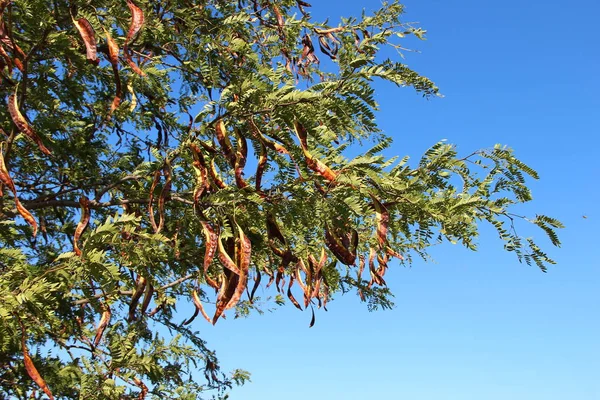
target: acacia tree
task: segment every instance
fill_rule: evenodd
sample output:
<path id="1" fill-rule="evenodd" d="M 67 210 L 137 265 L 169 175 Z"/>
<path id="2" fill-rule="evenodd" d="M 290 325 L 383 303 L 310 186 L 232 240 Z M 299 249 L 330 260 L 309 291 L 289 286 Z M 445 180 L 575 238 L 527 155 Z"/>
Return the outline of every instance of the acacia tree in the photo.
<path id="1" fill-rule="evenodd" d="M 428 149 L 417 163 L 383 157 L 380 152 L 392 143 L 374 124 L 375 101 L 372 81 L 377 78 L 413 88 L 425 97 L 437 96 L 437 86 L 402 63 L 381 56 L 383 47 L 401 51 L 406 36 L 423 37 L 424 31 L 401 21 L 403 7 L 397 2 L 384 3 L 375 13 L 342 20 L 336 27 L 310 19 L 309 4 L 299 0 L 182 1 L 118 0 L 82 1 L 1 0 L 0 4 L 0 90 L 7 107 L 0 110 L 0 319 L 0 398 L 169 398 L 196 399 L 203 390 L 218 394 L 247 378 L 246 372 L 221 373 L 216 357 L 192 329 L 205 319 L 214 325 L 219 318 L 240 316 L 273 302 L 310 310 L 324 309 L 333 294 L 353 290 L 373 309 L 392 306 L 384 275 L 392 258 L 409 265 L 414 256 L 427 257 L 428 247 L 447 240 L 475 250 L 479 226 L 487 222 L 495 227 L 506 250 L 544 270 L 551 261 L 532 240 L 517 236 L 514 225 L 522 220 L 538 225 L 557 246 L 558 221 L 542 215 L 527 219 L 511 214 L 511 206 L 532 199 L 524 177 L 538 178 L 535 171 L 514 157 L 512 150 L 498 145 L 460 157 L 453 146 L 441 142 Z M 196 313 L 185 318 L 175 312 L 180 302 L 194 302 Z M 262 284 L 274 297 L 259 299 L 255 294 Z M 350 159 L 349 148 L 373 146 Z M 194 372 L 203 372 L 205 380 L 191 379 Z"/>

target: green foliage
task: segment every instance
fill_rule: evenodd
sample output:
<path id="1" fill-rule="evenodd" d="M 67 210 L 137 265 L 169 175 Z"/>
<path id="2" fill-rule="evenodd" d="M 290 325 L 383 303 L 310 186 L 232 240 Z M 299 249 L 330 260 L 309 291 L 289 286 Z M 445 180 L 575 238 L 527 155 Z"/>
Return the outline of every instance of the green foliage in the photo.
<path id="1" fill-rule="evenodd" d="M 513 214 L 514 206 L 532 199 L 525 177 L 537 179 L 537 173 L 500 144 L 463 157 L 447 142 L 435 143 L 412 167 L 407 156 L 398 161 L 381 155 L 392 142 L 375 125 L 376 104 L 372 81 L 380 79 L 412 88 L 427 98 L 439 95 L 436 85 L 401 62 L 380 57 L 380 49 L 390 46 L 401 52 L 407 35 L 422 39 L 426 31 L 402 22 L 403 6 L 397 2 L 384 3 L 374 14 L 344 19 L 337 27 L 311 20 L 306 4 L 290 0 L 167 2 L 101 0 L 97 2 L 18 0 L 0 2 L 0 95 L 12 104 L 0 110 L 0 189 L 0 389 L 12 398 L 41 398 L 43 384 L 24 363 L 27 350 L 36 369 L 56 398 L 115 399 L 152 398 L 197 399 L 204 395 L 223 397 L 229 388 L 249 380 L 247 371 L 222 372 L 216 357 L 194 330 L 198 314 L 216 324 L 222 312 L 233 318 L 290 302 L 298 308 L 325 308 L 332 295 L 356 290 L 370 310 L 393 307 L 384 276 L 392 257 L 409 266 L 414 256 L 428 258 L 429 247 L 447 241 L 475 250 L 481 223 L 488 222 L 496 229 L 505 249 L 543 270 L 553 262 L 532 239 L 518 236 L 515 224 L 528 221 L 542 229 L 556 247 L 561 244 L 554 230 L 563 226 L 556 219 L 538 214 L 533 220 Z M 374 147 L 349 160 L 350 148 L 374 140 Z M 197 310 L 193 317 L 177 315 L 178 306 L 193 303 Z M 253 295 L 258 286 L 268 287 L 272 296 L 261 299 Z M 108 34 L 119 48 L 118 60 L 112 60 Z M 80 31 L 84 18 L 94 31 L 86 38 Z"/>

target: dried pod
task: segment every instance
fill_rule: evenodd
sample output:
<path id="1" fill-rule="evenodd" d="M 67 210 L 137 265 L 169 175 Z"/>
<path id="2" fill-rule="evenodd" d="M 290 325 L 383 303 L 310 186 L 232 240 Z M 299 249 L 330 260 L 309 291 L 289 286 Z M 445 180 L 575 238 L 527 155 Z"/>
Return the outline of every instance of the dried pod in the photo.
<path id="1" fill-rule="evenodd" d="M 96 334 L 93 342 L 95 347 L 97 347 L 101 340 L 104 332 L 110 321 L 111 317 L 111 312 L 110 308 L 106 305 L 105 304 L 102 315 L 96 330 Z"/>
<path id="2" fill-rule="evenodd" d="M 160 179 L 161 171 L 155 171 L 153 179 L 150 190 L 148 204 L 148 211 L 150 219 L 151 224 L 155 233 L 159 230 L 155 220 L 153 204 L 154 200 L 154 192 L 157 185 Z"/>
<path id="3" fill-rule="evenodd" d="M 23 206 L 18 198 L 16 188 L 12 179 L 9 174 L 4 160 L 4 156 L 1 147 L 0 149 L 0 189 L 2 184 L 3 185 L 9 188 L 13 194 L 16 208 L 19 213 L 32 228 L 33 230 L 33 236 L 35 237 L 37 233 L 37 224 L 32 214 Z"/>
<path id="4" fill-rule="evenodd" d="M 259 269 L 257 267 L 257 271 L 254 280 L 254 284 L 250 293 L 249 299 L 251 303 L 252 302 L 253 302 L 256 290 L 257 290 L 260 285 L 260 284 L 262 277 Z"/>
<path id="5" fill-rule="evenodd" d="M 106 38 L 108 50 L 109 61 L 111 64 L 115 81 L 116 88 L 115 95 L 111 104 L 109 116 L 117 109 L 120 104 L 123 95 L 122 90 L 122 86 L 119 74 L 118 67 L 118 62 L 119 48 L 117 43 L 112 37 L 109 32 L 105 30 L 106 34 Z"/>
<path id="6" fill-rule="evenodd" d="M 386 246 L 387 240 L 387 235 L 389 220 L 389 213 L 386 207 L 377 199 L 372 195 L 371 196 L 376 213 L 377 229 L 377 237 L 379 244 L 380 249 L 382 249 Z"/>
<path id="7" fill-rule="evenodd" d="M 81 196 L 79 201 L 81 209 L 81 213 L 80 220 L 76 228 L 73 241 L 74 247 L 74 252 L 80 257 L 82 253 L 79 247 L 78 242 L 82 234 L 88 225 L 90 218 L 90 210 L 89 199 L 85 196 Z"/>
<path id="8" fill-rule="evenodd" d="M 144 23 L 144 15 L 142 10 L 131 0 L 127 0 L 127 4 L 131 12 L 132 17 L 128 32 L 124 46 L 124 55 L 128 63 L 134 72 L 141 76 L 145 76 L 145 73 L 140 69 L 138 65 L 133 62 L 131 55 L 129 51 L 129 47 L 141 29 Z"/>
<path id="9" fill-rule="evenodd" d="M 216 310 L 212 320 L 213 326 L 225 310 L 231 299 L 237 287 L 239 280 L 239 275 L 233 273 L 228 270 L 224 270 L 224 276 L 219 293 L 217 297 L 216 306 Z"/>
<path id="10" fill-rule="evenodd" d="M 205 253 L 204 257 L 203 266 L 204 275 L 206 276 L 210 265 L 211 264 L 218 247 L 218 236 L 212 227 L 209 223 L 205 221 L 201 221 L 202 226 L 205 239 Z"/>
<path id="11" fill-rule="evenodd" d="M 346 265 L 354 265 L 356 258 L 356 254 L 349 251 L 328 229 L 325 229 L 325 243 L 329 249 L 336 257 L 340 261 Z"/>
<path id="12" fill-rule="evenodd" d="M 337 173 L 330 168 L 322 162 L 316 158 L 309 152 L 307 142 L 307 132 L 305 128 L 298 121 L 294 121 L 294 129 L 299 140 L 304 154 L 306 163 L 309 168 L 321 176 L 329 182 L 333 182 L 337 177 Z"/>
<path id="13" fill-rule="evenodd" d="M 221 238 L 217 239 L 218 251 L 218 257 L 223 266 L 235 274 L 240 276 L 240 272 L 235 262 L 231 258 L 224 247 Z"/>
<path id="14" fill-rule="evenodd" d="M 165 202 L 170 193 L 171 188 L 172 174 L 172 169 L 170 163 L 166 158 L 165 163 L 163 170 L 163 174 L 165 177 L 165 183 L 161 191 L 158 203 L 159 211 L 159 223 L 155 233 L 161 232 L 164 226 L 165 218 L 164 212 Z"/>
<path id="15" fill-rule="evenodd" d="M 290 281 L 288 286 L 287 295 L 288 297 L 295 307 L 302 311 L 303 309 L 293 295 L 291 291 L 291 289 L 293 285 L 294 280 L 294 276 L 292 274 L 290 277 Z"/>
<path id="16" fill-rule="evenodd" d="M 97 54 L 97 47 L 95 35 L 94 31 L 90 23 L 87 19 L 83 18 L 76 19 L 78 20 L 73 19 L 73 22 L 81 37 L 84 42 L 86 49 L 86 57 L 89 62 L 98 65 L 99 61 Z"/>
<path id="17" fill-rule="evenodd" d="M 24 364 L 26 371 L 29 376 L 38 386 L 49 398 L 50 400 L 54 400 L 54 397 L 45 381 L 39 373 L 32 360 L 29 354 L 25 339 L 26 333 L 24 327 L 21 322 L 22 335 L 21 338 L 21 342 L 24 359 Z"/>
<path id="18" fill-rule="evenodd" d="M 237 147 L 235 163 L 234 171 L 235 177 L 236 185 L 241 189 L 249 185 L 246 182 L 243 178 L 243 170 L 245 166 L 247 157 L 248 149 L 246 139 L 236 128 L 237 143 Z"/>
<path id="19" fill-rule="evenodd" d="M 192 317 L 182 324 L 187 325 L 191 323 L 200 312 L 204 318 L 210 323 L 212 323 L 211 319 L 210 318 L 205 311 L 200 298 L 197 291 L 194 289 L 192 292 L 192 299 L 194 304 L 196 308 L 195 312 Z"/>
<path id="20" fill-rule="evenodd" d="M 267 212 L 266 221 L 267 235 L 270 240 L 278 239 L 283 245 L 286 245 L 286 241 L 273 215 Z"/>
<path id="21" fill-rule="evenodd" d="M 240 226 L 238 225 L 239 240 L 238 245 L 238 257 L 237 261 L 238 263 L 239 277 L 237 286 L 233 295 L 227 305 L 225 309 L 233 308 L 239 301 L 243 293 L 247 286 L 249 266 L 251 259 L 251 243 L 247 236 L 244 233 Z"/>
<path id="22" fill-rule="evenodd" d="M 230 164 L 232 168 L 235 168 L 236 160 L 236 155 L 235 155 L 223 120 L 220 117 L 215 123 L 215 135 L 218 142 L 222 150 L 225 157 Z"/>
<path id="23" fill-rule="evenodd" d="M 257 191 L 261 191 L 262 178 L 268 161 L 267 152 L 265 145 L 261 141 L 260 146 L 260 154 L 257 166 L 257 169 L 255 179 L 255 187 Z"/>
<path id="24" fill-rule="evenodd" d="M 218 173 L 215 165 L 214 160 L 211 160 L 209 171 L 209 174 L 217 188 L 222 189 L 226 188 L 227 186 L 221 178 Z"/>
<path id="25" fill-rule="evenodd" d="M 149 390 L 148 388 L 139 378 L 135 377 L 133 379 L 134 384 L 140 388 L 141 390 L 141 392 L 139 394 L 137 399 L 140 400 L 144 400 Z"/>
<path id="26" fill-rule="evenodd" d="M 146 285 L 146 279 L 142 276 L 138 274 L 136 282 L 136 286 L 131 299 L 129 307 L 128 322 L 131 322 L 135 320 L 135 313 L 138 304 L 141 297 L 144 292 Z"/>
<path id="27" fill-rule="evenodd" d="M 15 94 L 11 94 L 8 99 L 8 108 L 10 116 L 18 130 L 23 133 L 36 143 L 41 151 L 46 155 L 50 155 L 51 151 L 45 147 L 41 139 L 29 124 L 21 113 L 18 107 L 16 95 Z"/>

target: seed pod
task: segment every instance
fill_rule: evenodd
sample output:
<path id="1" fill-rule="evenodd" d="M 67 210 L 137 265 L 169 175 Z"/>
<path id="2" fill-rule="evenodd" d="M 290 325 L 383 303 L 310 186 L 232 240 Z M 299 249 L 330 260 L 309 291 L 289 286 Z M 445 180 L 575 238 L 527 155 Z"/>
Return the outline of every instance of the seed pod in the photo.
<path id="1" fill-rule="evenodd" d="M 192 152 L 193 160 L 193 167 L 195 171 L 197 179 L 195 187 L 193 196 L 195 205 L 196 206 L 200 198 L 204 192 L 210 190 L 210 185 L 208 179 L 208 171 L 206 163 L 203 155 L 199 147 L 194 143 L 190 143 L 190 148 Z"/>
<path id="2" fill-rule="evenodd" d="M 16 95 L 15 94 L 11 94 L 8 99 L 8 108 L 10 116 L 18 130 L 23 133 L 36 143 L 41 151 L 46 155 L 50 155 L 51 151 L 45 147 L 41 139 L 29 124 L 21 113 L 18 107 Z"/>
<path id="3" fill-rule="evenodd" d="M 224 276 L 219 293 L 217 297 L 216 306 L 216 310 L 212 320 L 213 326 L 225 310 L 231 299 L 236 288 L 239 280 L 239 276 L 227 270 L 224 271 Z"/>
<path id="4" fill-rule="evenodd" d="M 141 390 L 140 394 L 139 394 L 137 399 L 140 400 L 144 400 L 149 390 L 148 389 L 148 388 L 139 378 L 135 377 L 133 379 L 134 384 L 140 388 Z"/>
<path id="5" fill-rule="evenodd" d="M 144 23 L 144 15 L 142 10 L 131 0 L 127 0 L 127 4 L 131 12 L 132 16 L 130 25 L 124 46 L 124 55 L 128 63 L 134 72 L 141 76 L 145 76 L 145 73 L 135 64 L 131 58 L 131 55 L 128 48 L 141 29 Z"/>
<path id="6" fill-rule="evenodd" d="M 354 265 L 356 258 L 356 254 L 351 252 L 345 247 L 340 242 L 326 227 L 325 232 L 325 243 L 329 249 L 336 257 L 340 261 L 346 265 Z"/>
<path id="7" fill-rule="evenodd" d="M 295 307 L 302 311 L 303 309 L 293 295 L 291 291 L 291 288 L 293 284 L 294 280 L 294 276 L 292 274 L 290 277 L 290 281 L 288 286 L 287 295 L 288 297 Z"/>
<path id="8" fill-rule="evenodd" d="M 130 302 L 129 309 L 128 322 L 131 322 L 135 320 L 135 313 L 139 300 L 144 292 L 146 285 L 146 279 L 142 276 L 138 274 L 136 282 L 136 287 L 134 291 Z"/>
<path id="9" fill-rule="evenodd" d="M 234 293 L 227 305 L 225 309 L 233 308 L 239 301 L 243 293 L 247 286 L 249 266 L 251 259 L 251 243 L 247 236 L 244 233 L 240 226 L 238 225 L 239 240 L 238 247 L 239 247 L 238 254 L 238 261 L 239 279 Z"/>
<path id="10" fill-rule="evenodd" d="M 237 147 L 234 170 L 236 185 L 241 189 L 249 185 L 246 182 L 243 178 L 243 170 L 245 166 L 246 162 L 248 149 L 246 139 L 236 128 L 237 142 Z"/>
<path id="11" fill-rule="evenodd" d="M 158 231 L 158 226 L 156 223 L 155 219 L 153 206 L 154 194 L 155 189 L 159 181 L 161 175 L 161 171 L 156 170 L 154 174 L 153 181 L 151 185 L 149 196 L 148 205 L 148 211 L 150 219 L 151 224 L 155 233 Z"/>
<path id="12" fill-rule="evenodd" d="M 236 160 L 236 155 L 235 155 L 223 120 L 220 117 L 215 123 L 215 136 L 222 150 L 225 157 L 228 161 L 232 168 L 235 168 Z"/>
<path id="13" fill-rule="evenodd" d="M 371 195 L 371 196 L 376 213 L 377 229 L 377 237 L 379 244 L 380 249 L 384 248 L 387 242 L 387 235 L 389 220 L 389 213 L 387 209 L 375 196 Z"/>
<path id="14" fill-rule="evenodd" d="M 209 223 L 205 221 L 201 221 L 202 226 L 205 239 L 205 253 L 204 257 L 203 266 L 204 275 L 206 276 L 210 265 L 212 261 L 217 250 L 218 235 L 217 235 L 212 227 Z"/>
<path id="15" fill-rule="evenodd" d="M 97 347 L 101 340 L 104 332 L 110 321 L 111 317 L 111 312 L 110 308 L 106 305 L 105 304 L 104 309 L 102 315 L 97 328 L 96 330 L 96 334 L 93 342 L 95 347 Z"/>
<path id="16" fill-rule="evenodd" d="M 148 307 L 152 298 L 154 292 L 154 288 L 152 284 L 151 283 L 147 283 L 144 295 L 144 298 L 142 303 L 141 314 L 145 314 Z"/>
<path id="17" fill-rule="evenodd" d="M 86 57 L 89 62 L 93 64 L 98 65 L 99 61 L 97 54 L 95 34 L 93 29 L 90 23 L 87 19 L 83 18 L 76 19 L 78 20 L 73 19 L 73 22 L 81 37 L 84 42 L 86 49 Z"/>
<path id="18" fill-rule="evenodd" d="M 262 178 L 268 161 L 267 152 L 265 145 L 261 141 L 260 146 L 260 154 L 257 166 L 257 169 L 255 179 L 255 185 L 256 191 L 260 191 L 261 189 Z"/>
<path id="19" fill-rule="evenodd" d="M 159 223 L 156 232 L 157 233 L 161 232 L 164 226 L 165 219 L 164 210 L 165 202 L 170 193 L 171 188 L 172 174 L 172 169 L 170 163 L 166 158 L 165 163 L 163 170 L 163 174 L 165 177 L 165 183 L 161 191 L 158 203 L 159 211 Z"/>
<path id="20" fill-rule="evenodd" d="M 76 228 L 73 241 L 74 245 L 74 252 L 80 257 L 82 253 L 79 247 L 78 242 L 82 234 L 86 228 L 89 222 L 90 218 L 90 212 L 89 199 L 85 196 L 81 196 L 79 201 L 81 208 L 81 213 L 80 220 Z"/>
<path id="21" fill-rule="evenodd" d="M 218 249 L 218 257 L 221 262 L 223 266 L 235 274 L 240 276 L 240 271 L 235 263 L 227 252 L 223 245 L 221 238 L 217 239 Z"/>
<path id="22" fill-rule="evenodd" d="M 286 245 L 286 241 L 273 215 L 267 212 L 266 222 L 267 234 L 268 238 L 272 240 L 277 239 L 283 244 Z"/>
<path id="23" fill-rule="evenodd" d="M 187 325 L 191 323 L 195 318 L 198 314 L 200 312 L 205 319 L 210 323 L 212 323 L 211 319 L 210 318 L 205 311 L 200 298 L 197 291 L 194 289 L 192 292 L 192 299 L 194 304 L 196 308 L 194 315 L 189 319 L 183 323 L 183 325 Z"/>
<path id="24" fill-rule="evenodd" d="M 119 74 L 118 67 L 118 61 L 119 49 L 118 45 L 107 30 L 105 30 L 108 50 L 109 61 L 111 64 L 115 81 L 116 87 L 115 95 L 111 104 L 111 107 L 109 112 L 109 116 L 117 109 L 120 104 L 123 95 L 122 90 L 122 86 Z"/>
<path id="25" fill-rule="evenodd" d="M 227 186 L 220 177 L 218 173 L 215 165 L 214 160 L 211 160 L 210 168 L 209 169 L 209 173 L 213 181 L 217 188 L 222 189 L 226 188 Z"/>
<path id="26" fill-rule="evenodd" d="M 303 125 L 298 122 L 299 121 L 294 121 L 294 129 L 299 140 L 304 154 L 306 163 L 309 168 L 321 176 L 329 182 L 333 182 L 337 177 L 337 173 L 330 168 L 311 154 L 308 149 L 307 138 L 307 132 Z"/>
<path id="27" fill-rule="evenodd" d="M 249 297 L 250 302 L 253 302 L 254 296 L 256 291 L 260 285 L 260 284 L 262 277 L 259 269 L 257 268 L 256 274 L 254 280 L 254 284 Z"/>
<path id="28" fill-rule="evenodd" d="M 37 224 L 32 214 L 23 206 L 18 198 L 16 188 L 12 179 L 10 176 L 5 163 L 3 153 L 0 147 L 0 188 L 2 184 L 10 189 L 13 194 L 16 208 L 19 213 L 32 228 L 33 230 L 33 236 L 35 237 L 37 233 Z"/>
<path id="29" fill-rule="evenodd" d="M 34 364 L 29 354 L 28 347 L 27 349 L 25 338 L 26 333 L 23 324 L 21 323 L 22 334 L 21 338 L 21 342 L 24 359 L 24 364 L 26 371 L 31 379 L 35 382 L 42 391 L 48 396 L 50 400 L 54 400 L 54 397 L 44 379 L 42 378 Z"/>

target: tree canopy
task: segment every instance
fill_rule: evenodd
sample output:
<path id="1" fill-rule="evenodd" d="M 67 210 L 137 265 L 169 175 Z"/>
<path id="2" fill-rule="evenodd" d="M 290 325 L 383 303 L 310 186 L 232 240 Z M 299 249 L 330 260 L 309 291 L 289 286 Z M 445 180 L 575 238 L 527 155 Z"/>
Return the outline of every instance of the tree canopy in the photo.
<path id="1" fill-rule="evenodd" d="M 495 228 L 506 250 L 544 270 L 552 261 L 531 239 L 518 236 L 515 224 L 532 223 L 540 227 L 557 246 L 559 222 L 542 214 L 528 219 L 514 214 L 512 206 L 532 200 L 526 177 L 537 179 L 537 173 L 501 144 L 460 156 L 453 145 L 439 141 L 413 163 L 408 157 L 387 159 L 381 154 L 392 142 L 374 123 L 377 106 L 372 81 L 379 79 L 410 88 L 427 98 L 439 95 L 434 83 L 398 60 L 410 37 L 424 38 L 425 30 L 402 21 L 403 6 L 396 1 L 383 3 L 378 11 L 344 19 L 336 25 L 310 18 L 310 4 L 299 0 L 182 1 L 118 0 L 81 1 L 1 0 L 0 5 L 0 90 L 7 107 L 0 109 L 0 378 L 1 398 L 125 399 L 164 398 L 191 399 L 223 394 L 226 389 L 247 379 L 246 371 L 221 371 L 216 357 L 194 329 L 201 324 L 246 315 L 269 305 L 288 303 L 315 316 L 336 293 L 355 291 L 371 310 L 392 306 L 384 275 L 391 262 L 409 265 L 415 257 L 427 258 L 430 246 L 445 242 L 459 243 L 475 251 L 480 227 L 487 222 Z M 177 305 L 192 302 L 197 312 L 182 318 Z M 262 284 L 273 295 L 260 299 L 255 292 Z M 398 57 L 386 58 L 392 49 Z"/>

